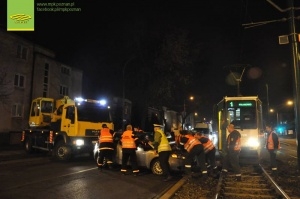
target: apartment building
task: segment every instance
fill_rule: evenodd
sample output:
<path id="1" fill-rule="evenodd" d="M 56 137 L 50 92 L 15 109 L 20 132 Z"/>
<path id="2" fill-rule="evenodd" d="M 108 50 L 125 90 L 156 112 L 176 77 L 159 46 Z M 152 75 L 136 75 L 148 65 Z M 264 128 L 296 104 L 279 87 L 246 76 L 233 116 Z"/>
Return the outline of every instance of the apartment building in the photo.
<path id="1" fill-rule="evenodd" d="M 18 36 L 17 34 L 0 29 L 0 110 L 1 114 L 0 121 L 0 133 L 3 133 L 13 131 L 20 131 L 23 129 L 28 127 L 28 118 L 31 100 L 38 97 L 60 98 L 66 95 L 72 98 L 76 96 L 80 96 L 82 92 L 82 71 L 74 68 L 58 61 L 54 52 L 44 47 L 38 45 Z"/>

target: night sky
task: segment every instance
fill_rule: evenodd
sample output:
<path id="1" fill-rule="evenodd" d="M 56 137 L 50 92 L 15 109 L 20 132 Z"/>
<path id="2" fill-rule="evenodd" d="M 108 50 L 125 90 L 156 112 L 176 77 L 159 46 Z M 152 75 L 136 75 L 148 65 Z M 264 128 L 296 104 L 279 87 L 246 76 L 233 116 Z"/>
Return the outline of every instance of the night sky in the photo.
<path id="1" fill-rule="evenodd" d="M 81 8 L 81 12 L 35 12 L 35 31 L 17 33 L 56 52 L 58 60 L 71 66 L 81 69 L 84 74 L 83 95 L 93 98 L 108 95 L 122 97 L 122 70 L 124 65 L 137 50 L 133 44 L 137 35 L 144 40 L 140 48 L 155 50 L 152 45 L 159 41 L 154 38 L 163 37 L 167 33 L 177 30 L 182 30 L 187 33 L 188 42 L 201 53 L 201 61 L 195 71 L 190 71 L 197 77 L 184 95 L 198 95 L 206 106 L 200 109 L 210 117 L 213 104 L 220 102 L 223 96 L 235 96 L 238 88 L 227 80 L 230 73 L 228 66 L 249 66 L 244 73 L 240 87 L 241 95 L 258 95 L 266 105 L 266 83 L 269 87 L 269 93 L 270 105 L 276 105 L 293 98 L 293 69 L 290 45 L 278 45 L 278 35 L 285 35 L 290 33 L 288 22 L 275 22 L 251 28 L 245 28 L 244 24 L 266 21 L 277 20 L 288 17 L 288 13 L 282 13 L 277 10 L 266 1 L 262 0 L 226 0 L 170 1 L 141 0 L 137 1 L 117 1 L 75 0 L 73 1 L 56 1 L 60 2 L 75 2 L 74 7 Z M 137 61 L 131 60 L 125 70 L 133 78 L 140 77 L 130 65 L 138 65 Z M 275 0 L 272 1 L 283 8 L 287 7 L 287 1 Z M 6 18 L 1 17 L 0 25 L 6 24 Z M 177 103 L 181 103 L 184 97 L 177 97 Z M 299 0 L 295 0 L 295 6 L 299 6 Z M 248 70 L 254 66 L 256 70 Z M 241 68 L 232 68 L 237 71 Z M 36 2 L 49 2 L 36 0 Z M 300 25 L 298 20 L 295 25 Z M 296 12 L 296 17 L 300 14 Z"/>

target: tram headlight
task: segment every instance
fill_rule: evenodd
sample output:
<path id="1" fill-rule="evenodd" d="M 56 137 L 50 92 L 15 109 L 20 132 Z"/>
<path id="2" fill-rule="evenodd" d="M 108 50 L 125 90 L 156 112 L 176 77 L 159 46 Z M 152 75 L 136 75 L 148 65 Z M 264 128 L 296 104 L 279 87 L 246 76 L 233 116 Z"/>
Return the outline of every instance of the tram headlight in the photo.
<path id="1" fill-rule="evenodd" d="M 246 144 L 248 145 L 246 146 L 253 147 L 258 147 L 259 145 L 258 139 L 252 138 L 250 138 L 248 139 Z"/>

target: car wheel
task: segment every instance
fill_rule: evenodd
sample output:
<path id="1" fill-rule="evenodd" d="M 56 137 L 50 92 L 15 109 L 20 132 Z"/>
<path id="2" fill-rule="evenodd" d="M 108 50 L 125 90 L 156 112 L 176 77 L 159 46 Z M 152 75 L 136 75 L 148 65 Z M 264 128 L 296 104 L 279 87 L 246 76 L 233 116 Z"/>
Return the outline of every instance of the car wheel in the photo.
<path id="1" fill-rule="evenodd" d="M 151 167 L 150 167 L 153 174 L 158 175 L 163 175 L 163 173 L 162 169 L 160 165 L 160 163 L 158 159 L 159 158 L 154 158 L 156 159 L 152 160 L 151 165 Z"/>
<path id="2" fill-rule="evenodd" d="M 57 160 L 66 161 L 70 160 L 71 158 L 71 150 L 70 146 L 66 145 L 62 139 L 61 141 L 59 141 L 56 145 L 54 149 L 54 155 Z"/>

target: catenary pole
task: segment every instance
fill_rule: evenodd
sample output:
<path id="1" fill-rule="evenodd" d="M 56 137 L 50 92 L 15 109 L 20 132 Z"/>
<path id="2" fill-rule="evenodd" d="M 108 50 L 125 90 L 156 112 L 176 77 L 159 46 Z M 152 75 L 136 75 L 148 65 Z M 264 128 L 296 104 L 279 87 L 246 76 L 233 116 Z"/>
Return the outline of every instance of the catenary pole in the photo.
<path id="1" fill-rule="evenodd" d="M 295 130 L 296 135 L 297 151 L 297 167 L 298 173 L 300 170 L 300 144 L 299 146 L 300 140 L 300 115 L 299 117 L 300 109 L 300 96 L 299 98 L 300 92 L 300 88 L 299 61 L 299 53 L 297 40 L 297 36 L 295 22 L 295 9 L 300 9 L 300 8 L 295 8 L 294 5 L 294 0 L 288 0 L 288 7 L 287 9 L 283 9 L 270 0 L 265 0 L 269 3 L 280 12 L 288 12 L 289 16 L 289 24 L 291 40 L 292 60 L 294 72 L 294 89 L 293 87 L 294 93 L 294 100 Z"/>
<path id="2" fill-rule="evenodd" d="M 295 13 L 294 1 L 292 0 L 288 0 L 289 14 L 289 22 L 291 38 L 291 44 L 292 56 L 294 72 L 294 99 L 295 125 L 295 130 L 297 142 L 297 161 L 298 171 L 300 171 L 300 144 L 299 146 L 300 140 L 300 119 L 299 115 L 300 111 L 300 103 L 299 96 L 300 92 L 300 88 L 299 61 L 299 52 L 298 47 L 296 29 L 295 24 L 295 20 L 294 11 Z"/>

